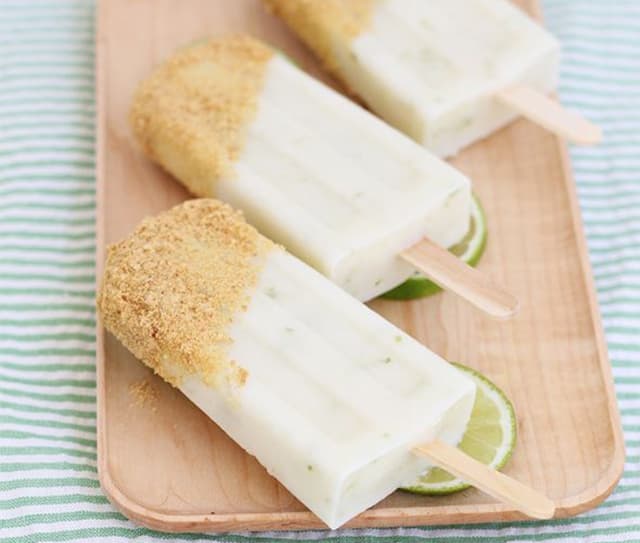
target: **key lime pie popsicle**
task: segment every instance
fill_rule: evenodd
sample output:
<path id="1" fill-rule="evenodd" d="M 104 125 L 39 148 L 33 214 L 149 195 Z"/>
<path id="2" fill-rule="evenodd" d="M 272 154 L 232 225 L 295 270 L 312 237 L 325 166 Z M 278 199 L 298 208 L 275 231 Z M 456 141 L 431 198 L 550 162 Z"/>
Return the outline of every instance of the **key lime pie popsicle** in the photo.
<path id="1" fill-rule="evenodd" d="M 497 92 L 515 85 L 525 85 L 529 91 L 534 90 L 542 97 L 556 88 L 559 60 L 559 45 L 551 35 L 506 0 L 265 0 L 266 4 L 278 15 L 316 52 L 328 69 L 366 102 L 382 118 L 440 156 L 448 156 L 513 120 L 520 113 L 497 96 Z"/>
<path id="2" fill-rule="evenodd" d="M 137 138 L 148 155 L 176 177 L 196 196 L 219 198 L 242 210 L 251 224 L 359 299 L 366 301 L 394 287 L 412 275 L 416 267 L 398 256 L 425 236 L 443 248 L 457 243 L 468 231 L 470 216 L 470 182 L 466 177 L 360 107 L 308 75 L 265 44 L 249 37 L 237 36 L 205 41 L 178 51 L 140 85 L 132 105 L 131 120 Z"/>
<path id="3" fill-rule="evenodd" d="M 99 311 L 104 324 L 131 352 L 190 399 L 330 527 L 334 529 L 404 484 L 412 483 L 430 464 L 411 452 L 412 447 L 436 438 L 456 445 L 465 429 L 475 397 L 475 384 L 462 373 L 249 226 L 238 213 L 217 200 L 203 199 L 187 202 L 141 224 L 130 237 L 110 247 L 98 300 Z"/>

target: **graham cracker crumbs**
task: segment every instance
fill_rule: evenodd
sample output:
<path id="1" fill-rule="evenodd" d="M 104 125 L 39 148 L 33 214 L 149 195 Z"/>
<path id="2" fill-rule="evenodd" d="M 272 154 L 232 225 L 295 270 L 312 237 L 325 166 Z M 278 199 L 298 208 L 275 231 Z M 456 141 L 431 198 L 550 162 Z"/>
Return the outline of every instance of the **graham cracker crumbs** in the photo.
<path id="1" fill-rule="evenodd" d="M 151 383 L 146 379 L 130 384 L 128 388 L 130 394 L 133 398 L 134 404 L 139 407 L 150 407 L 154 413 L 157 409 L 157 392 Z"/>
<path id="2" fill-rule="evenodd" d="M 130 120 L 135 134 L 146 154 L 181 181 L 193 194 L 203 197 L 213 196 L 214 184 L 221 176 L 233 174 L 233 167 L 243 147 L 246 127 L 255 114 L 267 64 L 274 51 L 262 42 L 247 36 L 239 35 L 224 38 L 208 39 L 178 51 L 155 70 L 138 88 L 131 107 Z"/>
<path id="3" fill-rule="evenodd" d="M 268 252 L 276 246 L 244 221 L 241 214 L 222 202 L 210 198 L 185 202 L 153 218 L 144 220 L 128 238 L 109 247 L 104 273 L 97 303 L 104 325 L 136 356 L 172 385 L 179 386 L 186 376 L 196 375 L 210 386 L 234 389 L 243 385 L 248 377 L 247 371 L 226 355 L 232 342 L 229 330 L 235 316 L 246 309 Z"/>
<path id="4" fill-rule="evenodd" d="M 263 0 L 268 9 L 273 13 L 284 20 L 301 39 L 316 53 L 327 69 L 339 77 L 339 67 L 335 55 L 334 48 L 336 43 L 349 42 L 368 28 L 371 22 L 375 6 L 377 0 Z"/>

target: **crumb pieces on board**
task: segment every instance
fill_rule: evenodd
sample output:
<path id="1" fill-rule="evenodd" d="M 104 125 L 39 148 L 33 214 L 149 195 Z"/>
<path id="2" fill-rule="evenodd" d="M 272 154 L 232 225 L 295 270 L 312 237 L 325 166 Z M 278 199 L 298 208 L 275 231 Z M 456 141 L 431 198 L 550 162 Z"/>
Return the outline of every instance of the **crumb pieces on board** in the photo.
<path id="1" fill-rule="evenodd" d="M 132 397 L 133 405 L 140 407 L 149 407 L 154 412 L 156 412 L 157 408 L 158 393 L 153 385 L 146 378 L 130 384 L 128 388 L 130 396 Z"/>

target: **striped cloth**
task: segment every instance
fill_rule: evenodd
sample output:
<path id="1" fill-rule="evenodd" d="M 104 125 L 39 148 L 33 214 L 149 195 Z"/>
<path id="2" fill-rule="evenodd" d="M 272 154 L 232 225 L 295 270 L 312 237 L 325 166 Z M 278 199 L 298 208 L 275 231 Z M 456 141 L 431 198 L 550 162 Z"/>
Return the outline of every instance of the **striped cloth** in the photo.
<path id="1" fill-rule="evenodd" d="M 640 210 L 640 0 L 545 0 L 544 7 L 548 25 L 565 45 L 561 92 L 564 103 L 581 110 L 605 128 L 605 143 L 597 148 L 571 150 L 622 413 L 628 456 L 624 477 L 611 499 L 595 510 L 574 519 L 542 523 L 298 533 L 209 536 L 159 534 L 135 526 L 112 508 L 99 489 L 96 471 L 95 417 L 94 266 L 94 24 L 94 4 L 79 0 L 0 0 L 0 542 L 161 540 L 190 541 L 307 540 L 361 541 L 434 540 L 467 541 L 640 541 Z"/>

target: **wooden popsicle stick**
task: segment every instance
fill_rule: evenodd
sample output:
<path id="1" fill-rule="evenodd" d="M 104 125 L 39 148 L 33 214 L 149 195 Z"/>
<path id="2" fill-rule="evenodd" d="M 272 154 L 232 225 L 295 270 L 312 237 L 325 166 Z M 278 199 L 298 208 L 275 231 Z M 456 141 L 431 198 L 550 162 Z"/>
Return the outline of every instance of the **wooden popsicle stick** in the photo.
<path id="1" fill-rule="evenodd" d="M 535 490 L 477 461 L 455 447 L 440 440 L 435 440 L 429 443 L 420 445 L 413 449 L 413 453 L 427 458 L 434 464 L 467 482 L 482 491 L 514 507 L 532 518 L 543 519 L 549 519 L 553 517 L 555 510 L 554 502 Z"/>
<path id="2" fill-rule="evenodd" d="M 518 311 L 519 301 L 510 293 L 494 284 L 482 273 L 465 263 L 448 251 L 427 238 L 423 239 L 402 252 L 400 256 L 425 274 L 440 286 L 457 294 L 475 306 L 494 317 L 504 319 L 511 317 Z"/>
<path id="3" fill-rule="evenodd" d="M 523 85 L 519 85 L 504 89 L 496 93 L 496 97 L 528 119 L 558 135 L 565 138 L 574 143 L 584 145 L 591 145 L 599 143 L 602 139 L 602 132 L 600 128 L 577 113 L 566 109 L 558 102 L 538 91 Z"/>

